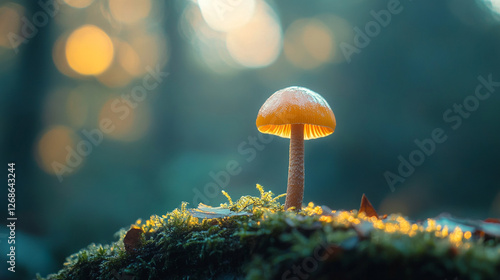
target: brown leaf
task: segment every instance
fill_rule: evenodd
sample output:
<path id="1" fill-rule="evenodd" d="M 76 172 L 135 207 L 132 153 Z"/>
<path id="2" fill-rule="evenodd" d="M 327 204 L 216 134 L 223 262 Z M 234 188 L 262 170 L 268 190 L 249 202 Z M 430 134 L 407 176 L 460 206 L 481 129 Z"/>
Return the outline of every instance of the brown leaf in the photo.
<path id="1" fill-rule="evenodd" d="M 488 219 L 484 220 L 484 222 L 489 223 L 496 223 L 500 224 L 500 219 L 494 218 L 486 218 Z"/>
<path id="2" fill-rule="evenodd" d="M 371 217 L 377 217 L 378 219 L 378 215 L 374 208 L 365 195 L 366 194 L 363 194 L 360 206 L 359 213 L 365 213 L 366 216 Z"/>
<path id="3" fill-rule="evenodd" d="M 129 230 L 126 234 L 123 241 L 124 243 L 126 252 L 131 253 L 138 249 L 141 243 L 142 236 L 143 232 L 141 228 L 133 227 L 129 229 Z"/>

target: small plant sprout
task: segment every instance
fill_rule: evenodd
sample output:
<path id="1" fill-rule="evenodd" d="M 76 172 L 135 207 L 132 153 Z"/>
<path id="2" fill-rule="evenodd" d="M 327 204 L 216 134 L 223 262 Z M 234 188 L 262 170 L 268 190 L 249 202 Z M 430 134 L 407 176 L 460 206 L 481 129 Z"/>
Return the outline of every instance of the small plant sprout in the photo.
<path id="1" fill-rule="evenodd" d="M 336 122 L 335 117 L 330 107 L 323 97 L 313 91 L 303 87 L 292 86 L 278 91 L 269 97 L 260 109 L 256 121 L 256 126 L 260 132 L 279 136 L 285 138 L 290 138 L 289 164 L 287 194 L 285 204 L 285 209 L 293 207 L 297 210 L 301 209 L 303 199 L 304 183 L 304 140 L 319 138 L 324 137 L 333 133 L 336 126 Z"/>

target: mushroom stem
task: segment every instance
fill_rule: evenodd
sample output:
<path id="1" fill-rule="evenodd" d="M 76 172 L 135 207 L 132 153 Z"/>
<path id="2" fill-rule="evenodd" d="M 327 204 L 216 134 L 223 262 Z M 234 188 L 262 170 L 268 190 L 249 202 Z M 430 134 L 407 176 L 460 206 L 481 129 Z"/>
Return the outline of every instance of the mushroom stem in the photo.
<path id="1" fill-rule="evenodd" d="M 291 124 L 290 148 L 289 155 L 289 164 L 288 179 L 287 194 L 285 204 L 285 210 L 293 206 L 297 211 L 301 209 L 303 199 L 304 185 L 304 124 Z"/>

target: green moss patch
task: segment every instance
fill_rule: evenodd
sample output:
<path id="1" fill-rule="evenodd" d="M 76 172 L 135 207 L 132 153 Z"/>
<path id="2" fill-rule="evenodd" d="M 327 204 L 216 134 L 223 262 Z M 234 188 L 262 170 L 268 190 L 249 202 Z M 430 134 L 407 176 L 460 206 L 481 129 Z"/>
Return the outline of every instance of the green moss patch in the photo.
<path id="1" fill-rule="evenodd" d="M 115 279 L 119 280 L 160 279 L 411 279 L 500 279 L 500 241 L 498 237 L 475 227 L 457 226 L 448 220 L 430 219 L 423 222 L 412 222 L 399 215 L 391 215 L 381 218 L 356 211 L 336 211 L 310 203 L 299 212 L 285 211 L 279 200 L 283 195 L 275 197 L 272 192 L 266 192 L 257 184 L 261 197 L 244 196 L 234 203 L 226 193 L 229 202 L 216 207 L 202 205 L 197 209 L 187 209 L 187 204 L 163 216 L 153 216 L 147 221 L 138 220 L 129 230 L 122 229 L 117 234 L 117 241 L 109 245 L 91 245 L 68 258 L 63 269 L 42 279 Z"/>

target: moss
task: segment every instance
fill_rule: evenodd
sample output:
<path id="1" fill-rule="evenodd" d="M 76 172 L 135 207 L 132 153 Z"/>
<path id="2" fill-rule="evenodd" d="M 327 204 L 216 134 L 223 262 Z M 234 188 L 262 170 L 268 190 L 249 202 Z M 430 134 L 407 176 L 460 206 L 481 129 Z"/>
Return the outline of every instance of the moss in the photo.
<path id="1" fill-rule="evenodd" d="M 124 240 L 127 231 L 123 229 L 117 233 L 117 241 L 109 245 L 92 245 L 69 257 L 62 270 L 43 279 L 246 279 L 371 279 L 375 276 L 379 279 L 500 279 L 500 241 L 496 238 L 488 238 L 468 232 L 462 232 L 460 228 L 449 229 L 430 219 L 423 223 L 413 223 L 399 215 L 391 215 L 383 219 L 368 216 L 357 211 L 334 211 L 311 203 L 299 212 L 285 211 L 279 200 L 283 195 L 275 197 L 271 192 L 266 192 L 257 184 L 261 197 L 244 196 L 234 203 L 224 191 L 229 202 L 214 208 L 202 205 L 197 209 L 187 209 L 187 204 L 163 216 L 153 216 L 147 221 L 138 220 L 132 227 L 143 230 L 143 238 L 137 240 L 137 249 L 125 249 Z"/>

